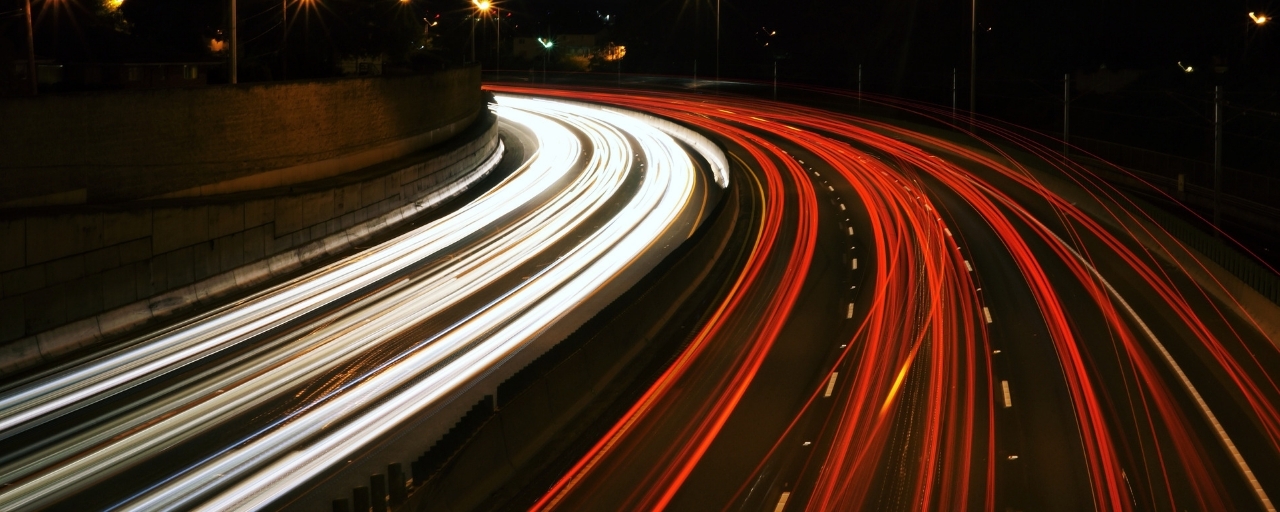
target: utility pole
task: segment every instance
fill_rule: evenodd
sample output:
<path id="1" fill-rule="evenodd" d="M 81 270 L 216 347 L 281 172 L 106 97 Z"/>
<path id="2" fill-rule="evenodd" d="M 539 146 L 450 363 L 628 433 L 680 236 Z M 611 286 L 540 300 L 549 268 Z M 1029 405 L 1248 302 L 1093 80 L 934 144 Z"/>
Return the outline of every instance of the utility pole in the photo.
<path id="1" fill-rule="evenodd" d="M 969 100 L 970 118 L 970 130 L 973 131 L 974 117 L 976 114 L 976 0 L 971 0 L 971 54 Z"/>
<path id="2" fill-rule="evenodd" d="M 496 27 L 497 36 L 496 41 L 497 45 L 495 53 L 495 65 L 496 81 L 501 81 L 500 72 L 500 63 L 501 41 L 501 19 L 500 8 L 494 5 L 497 29 Z"/>
<path id="3" fill-rule="evenodd" d="M 1070 74 L 1064 74 L 1064 111 L 1063 146 L 1062 153 L 1064 158 L 1069 158 L 1070 122 Z"/>
<path id="4" fill-rule="evenodd" d="M 282 0 L 282 34 L 281 57 L 282 66 L 281 79 L 283 80 L 287 79 L 287 8 L 288 0 Z"/>
<path id="5" fill-rule="evenodd" d="M 952 113 L 953 123 L 956 116 L 957 106 L 957 70 L 953 66 L 952 95 Z"/>
<path id="6" fill-rule="evenodd" d="M 1215 228 L 1220 228 L 1222 169 L 1223 118 L 1222 111 L 1223 103 L 1222 88 L 1219 84 L 1215 87 L 1214 98 L 1214 181 L 1213 204 L 1213 223 Z M 1217 231 L 1214 236 L 1220 236 Z"/>
<path id="7" fill-rule="evenodd" d="M 716 68 L 715 72 L 716 86 L 716 90 L 719 91 L 720 71 L 720 0 L 717 0 L 716 5 Z"/>
<path id="8" fill-rule="evenodd" d="M 238 84 L 238 51 L 237 4 L 238 0 L 231 0 L 230 5 L 230 37 L 229 52 L 230 56 L 229 75 L 229 82 L 232 84 Z"/>
<path id="9" fill-rule="evenodd" d="M 31 4 L 30 0 L 25 0 L 25 4 L 24 9 L 26 21 L 27 35 L 27 52 L 28 68 L 27 72 L 30 90 L 30 94 L 34 96 L 38 94 L 38 83 L 34 49 L 34 37 L 31 8 Z"/>

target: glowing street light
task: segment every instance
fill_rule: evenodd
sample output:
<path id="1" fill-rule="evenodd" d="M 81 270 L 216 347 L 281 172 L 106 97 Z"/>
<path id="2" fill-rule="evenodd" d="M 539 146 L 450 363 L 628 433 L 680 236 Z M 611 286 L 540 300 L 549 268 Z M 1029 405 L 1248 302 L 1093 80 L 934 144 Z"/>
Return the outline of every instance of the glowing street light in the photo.
<path id="1" fill-rule="evenodd" d="M 1190 73 L 1194 72 L 1194 68 L 1191 66 L 1184 66 L 1180 61 L 1178 62 L 1177 63 L 1178 67 L 1182 69 L 1185 73 Z"/>
<path id="2" fill-rule="evenodd" d="M 471 61 L 476 62 L 475 37 L 475 25 L 479 18 L 480 13 L 487 13 L 491 6 L 490 0 L 471 0 L 476 9 L 476 13 L 473 17 L 471 25 Z"/>
<path id="3" fill-rule="evenodd" d="M 1260 26 L 1266 24 L 1270 19 L 1264 14 L 1256 14 L 1253 12 L 1249 12 L 1248 15 L 1255 23 Z"/>
<path id="4" fill-rule="evenodd" d="M 543 46 L 546 51 L 544 54 L 544 85 L 547 81 L 547 63 L 549 59 L 549 54 L 552 49 L 554 45 L 554 41 L 549 39 L 537 38 L 538 42 Z"/>

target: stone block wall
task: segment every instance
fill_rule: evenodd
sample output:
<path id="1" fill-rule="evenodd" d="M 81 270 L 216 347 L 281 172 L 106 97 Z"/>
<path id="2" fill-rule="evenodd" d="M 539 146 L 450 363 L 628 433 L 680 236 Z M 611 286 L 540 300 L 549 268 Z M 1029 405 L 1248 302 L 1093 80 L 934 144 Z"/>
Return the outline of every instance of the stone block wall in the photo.
<path id="1" fill-rule="evenodd" d="M 417 76 L 356 78 L 149 90 L 84 92 L 0 99 L 0 170 L 6 185 L 0 188 L 0 207 L 106 203 L 158 197 L 207 195 L 304 182 L 348 172 L 427 148 L 463 130 L 481 109 L 482 99 L 476 66 Z"/>
<path id="2" fill-rule="evenodd" d="M 423 209 L 461 192 L 479 177 L 473 171 L 492 158 L 499 145 L 495 118 L 486 114 L 464 139 L 429 153 L 408 157 L 368 170 L 299 187 L 195 200 L 145 202 L 146 206 L 76 207 L 66 212 L 0 217 L 0 374 L 21 370 L 173 311 L 299 268 L 301 264 L 343 251 Z"/>

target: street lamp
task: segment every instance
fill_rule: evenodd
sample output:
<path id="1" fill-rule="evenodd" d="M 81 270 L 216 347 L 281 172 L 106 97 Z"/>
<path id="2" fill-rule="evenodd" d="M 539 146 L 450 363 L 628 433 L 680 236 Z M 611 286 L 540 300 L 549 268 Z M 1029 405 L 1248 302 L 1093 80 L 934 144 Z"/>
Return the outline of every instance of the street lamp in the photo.
<path id="1" fill-rule="evenodd" d="M 554 45 L 554 41 L 548 39 L 538 38 L 538 41 L 544 48 L 546 50 L 544 54 L 544 85 L 547 81 L 547 62 L 549 58 L 549 54 L 551 50 Z"/>
<path id="2" fill-rule="evenodd" d="M 471 0 L 476 9 L 476 13 L 472 20 L 471 29 L 471 61 L 476 62 L 475 37 L 475 25 L 478 20 L 481 12 L 488 13 L 491 6 L 490 0 Z"/>
<path id="3" fill-rule="evenodd" d="M 24 8 L 27 32 L 28 74 L 30 92 L 33 97 L 38 94 L 37 70 L 36 68 L 34 48 L 34 40 L 31 9 L 31 4 L 30 0 L 25 0 Z"/>
<path id="4" fill-rule="evenodd" d="M 974 116 L 976 111 L 976 12 L 976 0 L 971 0 L 971 48 L 970 83 L 970 95 L 969 99 L 970 115 L 970 129 L 973 129 Z"/>
<path id="5" fill-rule="evenodd" d="M 281 71 L 281 80 L 287 80 L 287 23 L 288 19 L 287 14 L 288 4 L 288 0 L 282 0 L 282 23 L 281 27 L 282 33 L 282 40 L 280 53 L 282 66 Z"/>
<path id="6" fill-rule="evenodd" d="M 1265 14 L 1257 15 L 1253 12 L 1249 12 L 1248 15 L 1255 23 L 1260 26 L 1265 24 L 1270 20 Z"/>

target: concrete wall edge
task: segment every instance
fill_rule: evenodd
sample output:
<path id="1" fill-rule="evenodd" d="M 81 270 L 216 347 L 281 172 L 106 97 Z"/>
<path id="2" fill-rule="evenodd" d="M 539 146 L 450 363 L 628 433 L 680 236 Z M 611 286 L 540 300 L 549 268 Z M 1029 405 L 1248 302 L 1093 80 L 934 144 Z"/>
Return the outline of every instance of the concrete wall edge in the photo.
<path id="1" fill-rule="evenodd" d="M 39 364 L 51 362 L 63 354 L 101 342 L 105 339 L 123 334 L 154 319 L 162 318 L 198 305 L 207 304 L 236 292 L 291 273 L 309 264 L 344 252 L 388 229 L 392 228 L 463 193 L 489 174 L 501 159 L 505 147 L 499 140 L 493 150 L 475 169 L 452 181 L 440 184 L 407 204 L 338 232 L 179 288 L 129 303 L 87 318 L 0 345 L 0 375 L 16 373 Z"/>

